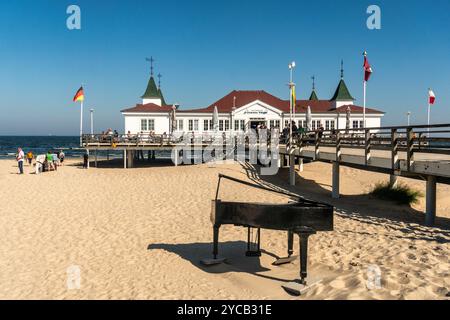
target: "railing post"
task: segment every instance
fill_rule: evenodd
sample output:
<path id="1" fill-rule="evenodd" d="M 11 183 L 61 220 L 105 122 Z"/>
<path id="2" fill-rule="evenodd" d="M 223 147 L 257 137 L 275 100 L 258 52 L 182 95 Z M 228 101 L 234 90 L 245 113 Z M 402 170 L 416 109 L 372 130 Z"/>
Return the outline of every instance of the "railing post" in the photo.
<path id="1" fill-rule="evenodd" d="M 336 162 L 340 162 L 341 158 L 341 136 L 340 131 L 337 131 L 336 136 Z"/>
<path id="2" fill-rule="evenodd" d="M 407 130 L 407 171 L 410 171 L 411 163 L 412 165 L 414 155 L 413 136 L 413 131 L 411 127 L 408 127 Z"/>
<path id="3" fill-rule="evenodd" d="M 398 134 L 397 129 L 391 129 L 391 169 L 394 171 L 398 170 Z"/>
<path id="4" fill-rule="evenodd" d="M 365 164 L 366 166 L 369 165 L 370 159 L 371 153 L 370 155 L 371 149 L 371 142 L 370 129 L 365 129 Z"/>
<path id="5" fill-rule="evenodd" d="M 426 213 L 425 222 L 427 226 L 433 226 L 435 222 L 436 212 L 436 177 L 431 175 L 427 177 L 426 188 Z"/>
<path id="6" fill-rule="evenodd" d="M 319 137 L 319 133 L 317 132 L 315 132 L 315 149 L 314 160 L 317 160 L 319 155 L 320 150 L 319 149 L 320 140 Z"/>

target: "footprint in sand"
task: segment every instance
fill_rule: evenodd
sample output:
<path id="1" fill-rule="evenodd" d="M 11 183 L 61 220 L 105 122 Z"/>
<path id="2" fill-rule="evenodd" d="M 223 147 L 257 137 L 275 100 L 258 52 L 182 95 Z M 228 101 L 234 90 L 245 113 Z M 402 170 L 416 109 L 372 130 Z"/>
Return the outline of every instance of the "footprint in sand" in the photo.
<path id="1" fill-rule="evenodd" d="M 334 281 L 330 282 L 330 286 L 334 288 L 335 289 L 342 289 L 346 288 L 346 282 L 342 280 L 336 279 L 338 280 L 332 280 Z"/>
<path id="2" fill-rule="evenodd" d="M 416 260 L 417 258 L 414 254 L 410 253 L 407 255 L 408 259 L 412 260 Z"/>

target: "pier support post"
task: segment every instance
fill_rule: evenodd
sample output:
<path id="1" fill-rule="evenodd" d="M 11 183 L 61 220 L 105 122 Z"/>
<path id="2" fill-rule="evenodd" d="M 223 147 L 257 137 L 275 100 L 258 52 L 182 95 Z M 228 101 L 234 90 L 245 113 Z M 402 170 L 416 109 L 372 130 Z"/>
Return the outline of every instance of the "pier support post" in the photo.
<path id="1" fill-rule="evenodd" d="M 127 153 L 127 166 L 128 168 L 132 168 L 133 166 L 134 154 L 133 150 L 128 150 Z"/>
<path id="2" fill-rule="evenodd" d="M 290 151 L 289 158 L 289 178 L 290 184 L 291 186 L 295 186 L 295 180 L 296 176 L 295 167 L 295 157 L 293 153 L 292 152 L 294 151 Z"/>
<path id="3" fill-rule="evenodd" d="M 127 151 L 125 148 L 123 152 L 124 165 L 124 169 L 128 168 L 127 167 Z"/>
<path id="4" fill-rule="evenodd" d="M 340 164 L 337 162 L 333 162 L 332 169 L 332 198 L 337 199 L 340 197 L 339 187 L 340 181 Z"/>
<path id="5" fill-rule="evenodd" d="M 299 164 L 299 172 L 303 172 L 304 168 L 303 167 L 303 158 L 298 158 Z"/>
<path id="6" fill-rule="evenodd" d="M 287 158 L 286 154 L 280 154 L 280 158 L 281 168 L 286 168 L 287 166 Z"/>
<path id="7" fill-rule="evenodd" d="M 390 178 L 389 184 L 391 188 L 393 188 L 397 187 L 398 181 L 398 176 L 394 174 L 392 174 L 391 173 Z"/>
<path id="8" fill-rule="evenodd" d="M 90 167 L 90 159 L 89 158 L 90 154 L 89 149 L 86 149 L 86 152 L 88 156 L 87 167 L 88 170 Z"/>
<path id="9" fill-rule="evenodd" d="M 98 152 L 96 148 L 95 151 L 95 167 L 97 168 L 98 167 L 97 162 L 98 161 L 97 154 Z"/>
<path id="10" fill-rule="evenodd" d="M 429 176 L 427 177 L 426 188 L 426 213 L 425 222 L 427 226 L 433 226 L 435 222 L 436 212 L 436 177 L 434 176 Z"/>

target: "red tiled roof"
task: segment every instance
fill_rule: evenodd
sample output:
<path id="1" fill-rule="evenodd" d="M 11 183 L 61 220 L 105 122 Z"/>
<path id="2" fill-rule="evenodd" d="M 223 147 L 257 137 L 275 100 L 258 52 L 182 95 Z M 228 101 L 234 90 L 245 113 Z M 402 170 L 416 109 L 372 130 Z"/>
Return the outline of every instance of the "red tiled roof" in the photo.
<path id="1" fill-rule="evenodd" d="M 151 103 L 147 104 L 138 104 L 134 107 L 122 110 L 120 111 L 123 112 L 141 113 L 150 112 L 162 112 L 166 113 L 172 111 L 172 106 L 165 105 L 161 106 L 160 106 L 156 104 Z"/>
<path id="2" fill-rule="evenodd" d="M 290 104 L 289 100 L 282 100 L 262 90 L 250 90 L 244 91 L 238 90 L 234 90 L 222 98 L 205 108 L 191 109 L 180 109 L 176 112 L 183 113 L 213 113 L 215 105 L 217 108 L 219 113 L 230 113 L 234 107 L 239 108 L 252 102 L 258 100 L 276 108 L 286 113 L 289 113 Z M 296 113 L 305 113 L 309 105 L 312 113 L 319 113 L 336 112 L 345 113 L 348 106 L 350 106 L 352 113 L 363 113 L 363 107 L 353 105 L 347 105 L 336 108 L 333 107 L 333 102 L 328 100 L 296 100 Z M 138 104 L 135 107 L 123 110 L 120 112 L 169 112 L 172 110 L 172 106 L 164 105 L 165 106 L 160 106 L 151 103 L 146 105 Z M 375 113 L 382 114 L 383 112 L 370 108 L 366 108 L 366 113 Z"/>
<path id="3" fill-rule="evenodd" d="M 332 111 L 333 112 L 345 113 L 347 111 L 347 107 L 351 107 L 350 108 L 351 113 L 363 113 L 363 108 L 362 106 L 352 105 L 344 105 L 337 108 L 333 108 L 330 112 Z M 384 112 L 374 109 L 366 107 L 366 113 L 371 113 L 384 114 Z"/>

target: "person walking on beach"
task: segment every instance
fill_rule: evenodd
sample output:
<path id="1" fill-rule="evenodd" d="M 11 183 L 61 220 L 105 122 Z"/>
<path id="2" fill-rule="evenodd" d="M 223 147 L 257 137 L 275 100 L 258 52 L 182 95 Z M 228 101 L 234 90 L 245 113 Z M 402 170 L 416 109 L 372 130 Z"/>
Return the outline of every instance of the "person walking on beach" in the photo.
<path id="1" fill-rule="evenodd" d="M 17 163 L 18 161 L 19 174 L 23 174 L 23 163 L 25 155 L 24 154 L 23 150 L 20 148 L 18 148 L 18 153 L 16 157 Z"/>
<path id="2" fill-rule="evenodd" d="M 46 155 L 47 164 L 48 168 L 48 171 L 55 170 L 53 159 L 53 155 L 52 155 L 51 151 L 48 151 Z"/>
<path id="3" fill-rule="evenodd" d="M 65 158 L 65 154 L 64 154 L 63 150 L 60 150 L 59 154 L 58 156 L 60 161 L 60 165 L 62 166 Z"/>
<path id="4" fill-rule="evenodd" d="M 87 152 L 85 152 L 83 156 L 83 168 L 85 169 L 89 168 L 88 167 L 89 156 Z"/>
<path id="5" fill-rule="evenodd" d="M 31 166 L 32 165 L 32 161 L 34 156 L 32 152 L 33 151 L 29 151 L 26 155 L 27 160 L 29 165 Z"/>

